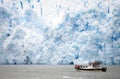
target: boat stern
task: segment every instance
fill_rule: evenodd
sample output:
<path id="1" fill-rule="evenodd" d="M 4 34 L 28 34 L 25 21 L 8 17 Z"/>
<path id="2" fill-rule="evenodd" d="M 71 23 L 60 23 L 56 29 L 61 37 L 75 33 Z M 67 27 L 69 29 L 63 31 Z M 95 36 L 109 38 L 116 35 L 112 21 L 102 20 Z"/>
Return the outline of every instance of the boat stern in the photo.
<path id="1" fill-rule="evenodd" d="M 74 67 L 75 69 L 79 69 L 80 67 L 80 65 L 75 65 Z"/>

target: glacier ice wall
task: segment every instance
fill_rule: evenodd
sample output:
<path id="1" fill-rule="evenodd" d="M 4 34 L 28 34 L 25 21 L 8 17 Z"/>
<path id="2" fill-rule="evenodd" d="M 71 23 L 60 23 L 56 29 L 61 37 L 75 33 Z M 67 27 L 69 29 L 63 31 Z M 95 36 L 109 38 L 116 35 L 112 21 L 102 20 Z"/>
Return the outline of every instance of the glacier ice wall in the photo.
<path id="1" fill-rule="evenodd" d="M 120 0 L 0 0 L 0 64 L 69 64 L 87 62 L 98 60 L 103 62 L 103 64 L 120 64 Z"/>

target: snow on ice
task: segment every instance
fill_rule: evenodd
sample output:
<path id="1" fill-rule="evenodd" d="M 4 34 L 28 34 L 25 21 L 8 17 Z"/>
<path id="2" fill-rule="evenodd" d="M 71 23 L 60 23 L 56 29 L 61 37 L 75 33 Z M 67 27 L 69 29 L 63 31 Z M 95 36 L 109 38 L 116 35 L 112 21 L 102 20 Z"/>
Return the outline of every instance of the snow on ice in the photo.
<path id="1" fill-rule="evenodd" d="M 120 64 L 120 0 L 24 0 L 0 0 L 0 64 L 73 64 L 87 62 L 87 63 L 91 61 L 98 60 L 103 62 L 103 64 L 110 64 L 108 65 L 116 64 Z"/>

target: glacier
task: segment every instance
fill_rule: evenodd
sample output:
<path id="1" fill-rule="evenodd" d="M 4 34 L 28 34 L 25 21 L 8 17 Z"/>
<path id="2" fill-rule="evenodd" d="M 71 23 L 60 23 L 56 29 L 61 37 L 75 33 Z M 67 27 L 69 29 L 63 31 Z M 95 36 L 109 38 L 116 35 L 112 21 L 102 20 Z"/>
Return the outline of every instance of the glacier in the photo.
<path id="1" fill-rule="evenodd" d="M 0 64 L 68 64 L 87 63 L 96 60 L 102 61 L 104 65 L 120 65 L 120 0 L 0 0 Z"/>

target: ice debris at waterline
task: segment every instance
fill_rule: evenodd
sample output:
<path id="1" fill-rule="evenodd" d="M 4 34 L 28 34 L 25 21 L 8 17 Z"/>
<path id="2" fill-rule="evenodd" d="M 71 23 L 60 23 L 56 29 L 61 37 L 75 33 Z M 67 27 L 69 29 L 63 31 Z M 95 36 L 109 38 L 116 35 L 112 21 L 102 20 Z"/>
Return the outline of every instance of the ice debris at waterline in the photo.
<path id="1" fill-rule="evenodd" d="M 120 0 L 0 0 L 0 64 L 72 64 L 77 62 L 78 63 L 82 61 L 82 62 L 98 60 L 103 62 L 103 64 L 120 64 Z"/>

